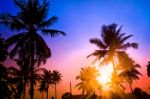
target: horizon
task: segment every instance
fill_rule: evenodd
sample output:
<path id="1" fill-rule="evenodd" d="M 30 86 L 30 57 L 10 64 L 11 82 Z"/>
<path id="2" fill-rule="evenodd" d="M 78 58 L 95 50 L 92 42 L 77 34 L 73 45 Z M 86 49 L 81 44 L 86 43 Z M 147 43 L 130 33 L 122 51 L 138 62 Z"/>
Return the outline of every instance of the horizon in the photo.
<path id="1" fill-rule="evenodd" d="M 50 28 L 58 29 L 63 31 L 68 35 L 64 36 L 59 36 L 54 38 L 42 36 L 52 51 L 52 55 L 47 61 L 45 65 L 44 63 L 41 67 L 52 70 L 59 70 L 63 77 L 61 82 L 59 83 L 57 88 L 59 97 L 61 97 L 64 93 L 69 91 L 69 87 L 70 81 L 72 84 L 72 90 L 73 94 L 77 94 L 82 93 L 76 89 L 78 88 L 73 87 L 77 84 L 76 77 L 78 75 L 81 68 L 87 66 L 92 62 L 94 57 L 87 59 L 87 56 L 94 51 L 97 47 L 89 43 L 90 38 L 100 37 L 100 34 L 102 25 L 106 25 L 114 23 L 118 24 L 118 28 L 123 25 L 121 33 L 126 33 L 126 35 L 135 35 L 129 39 L 129 42 L 137 42 L 139 45 L 139 49 L 130 49 L 126 51 L 132 59 L 133 58 L 137 63 L 141 65 L 142 68 L 140 70 L 143 76 L 137 81 L 133 83 L 134 87 L 138 87 L 149 93 L 150 93 L 149 85 L 150 87 L 150 79 L 147 77 L 146 66 L 150 60 L 150 48 L 149 44 L 150 32 L 150 5 L 149 7 L 150 1 L 148 0 L 116 0 L 116 2 L 113 0 L 73 0 L 51 0 L 48 17 L 55 15 L 58 17 L 58 21 L 53 25 Z M 1 1 L 0 6 L 0 13 L 9 12 L 15 15 L 17 13 L 18 9 L 14 4 L 12 0 L 4 0 L 6 1 Z M 7 38 L 15 34 L 16 32 L 13 33 L 6 28 L 0 24 L 0 33 L 3 37 Z M 16 65 L 11 61 L 6 61 L 7 66 Z M 53 95 L 54 97 L 54 88 L 50 87 L 50 96 Z M 40 97 L 40 95 L 36 93 L 35 98 Z"/>

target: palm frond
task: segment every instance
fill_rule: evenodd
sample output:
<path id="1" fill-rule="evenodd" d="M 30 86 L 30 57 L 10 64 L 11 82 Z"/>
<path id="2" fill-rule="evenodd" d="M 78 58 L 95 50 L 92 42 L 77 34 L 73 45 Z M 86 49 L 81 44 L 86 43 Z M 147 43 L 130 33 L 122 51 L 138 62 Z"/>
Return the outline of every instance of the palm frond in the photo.
<path id="1" fill-rule="evenodd" d="M 138 47 L 138 43 L 129 43 L 129 42 L 119 47 L 119 49 L 123 49 L 126 50 L 128 48 L 132 48 L 137 49 Z"/>
<path id="2" fill-rule="evenodd" d="M 19 76 L 20 75 L 21 77 L 20 73 L 21 74 L 20 70 L 12 66 L 7 68 L 7 72 L 12 75 Z"/>
<path id="3" fill-rule="evenodd" d="M 124 25 L 120 26 L 120 28 L 116 31 L 116 35 L 119 36 L 122 28 L 123 26 Z"/>
<path id="4" fill-rule="evenodd" d="M 49 1 L 47 0 L 43 0 L 42 5 L 39 6 L 39 9 L 38 14 L 39 12 L 38 16 L 41 20 L 42 18 L 42 22 L 47 16 L 49 7 Z"/>
<path id="5" fill-rule="evenodd" d="M 50 26 L 57 21 L 58 17 L 54 16 L 50 18 L 46 21 L 44 21 L 37 26 L 40 28 L 42 28 Z"/>
<path id="6" fill-rule="evenodd" d="M 47 35 L 51 35 L 51 37 L 54 37 L 60 34 L 65 35 L 63 36 L 67 35 L 62 31 L 50 29 L 43 29 L 41 30 L 43 34 Z"/>
<path id="7" fill-rule="evenodd" d="M 107 48 L 105 44 L 99 39 L 97 38 L 92 38 L 94 39 L 90 39 L 90 43 L 94 44 L 101 49 L 106 49 Z"/>
<path id="8" fill-rule="evenodd" d="M 120 43 L 122 44 L 128 39 L 134 35 L 129 35 L 121 39 Z"/>
<path id="9" fill-rule="evenodd" d="M 25 10 L 25 2 L 22 0 L 13 0 L 16 6 L 18 6 L 21 10 Z"/>
<path id="10" fill-rule="evenodd" d="M 0 17 L 0 24 L 2 24 L 6 26 L 12 30 L 18 30 L 18 31 L 22 29 L 26 28 L 25 24 L 20 20 L 21 19 L 16 16 L 14 16 L 9 13 L 4 13 L 6 14 L 1 14 Z"/>
<path id="11" fill-rule="evenodd" d="M 34 38 L 36 43 L 36 56 L 37 54 L 38 58 L 37 57 L 38 67 L 42 61 L 43 62 L 45 63 L 47 58 L 51 57 L 51 52 L 50 48 L 49 48 L 44 40 L 40 35 L 36 34 Z"/>
<path id="12" fill-rule="evenodd" d="M 24 43 L 25 43 L 24 40 L 26 39 L 26 35 L 21 34 L 17 34 L 19 35 L 13 36 L 13 37 L 8 39 L 7 42 L 9 42 L 11 44 L 16 43 L 15 47 L 9 52 L 10 57 L 11 59 L 15 57 L 17 54 L 18 53 L 23 50 L 21 49 Z M 19 38 L 17 38 L 18 40 L 19 39 L 19 42 L 17 42 L 16 38 L 17 37 L 21 37 Z"/>
<path id="13" fill-rule="evenodd" d="M 6 40 L 6 42 L 8 45 L 8 46 L 12 45 L 16 43 L 25 36 L 25 35 L 24 31 L 23 33 L 21 33 L 14 35 Z"/>
<path id="14" fill-rule="evenodd" d="M 91 56 L 96 56 L 99 60 L 102 56 L 103 57 L 107 54 L 108 50 L 95 50 L 95 51 L 86 57 L 89 58 Z"/>

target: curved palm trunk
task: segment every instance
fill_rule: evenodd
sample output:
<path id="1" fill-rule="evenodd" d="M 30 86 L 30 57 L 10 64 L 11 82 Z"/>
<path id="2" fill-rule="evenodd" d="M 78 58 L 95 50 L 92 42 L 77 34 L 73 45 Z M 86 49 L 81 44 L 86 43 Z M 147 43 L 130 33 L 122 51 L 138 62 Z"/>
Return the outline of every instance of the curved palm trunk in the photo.
<path id="1" fill-rule="evenodd" d="M 55 99 L 57 99 L 57 94 L 56 83 L 55 86 Z"/>
<path id="2" fill-rule="evenodd" d="M 131 90 L 131 91 L 133 95 L 133 90 L 131 84 L 129 82 L 129 86 Z"/>

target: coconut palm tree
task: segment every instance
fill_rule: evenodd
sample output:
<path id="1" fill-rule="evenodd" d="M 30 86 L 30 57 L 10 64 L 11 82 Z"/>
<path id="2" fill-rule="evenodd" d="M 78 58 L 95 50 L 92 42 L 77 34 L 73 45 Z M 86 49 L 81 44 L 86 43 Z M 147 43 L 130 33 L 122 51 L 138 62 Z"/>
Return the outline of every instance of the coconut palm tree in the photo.
<path id="1" fill-rule="evenodd" d="M 49 96 L 48 92 L 49 94 L 49 85 L 52 84 L 53 84 L 52 76 L 52 72 L 50 70 L 44 69 L 43 72 L 42 76 L 41 74 L 40 83 L 40 89 L 41 89 L 46 92 L 47 96 L 47 99 L 48 99 L 48 94 Z"/>
<path id="2" fill-rule="evenodd" d="M 150 77 L 150 62 L 148 62 L 147 69 L 147 76 Z"/>
<path id="3" fill-rule="evenodd" d="M 101 86 L 98 82 L 96 78 L 99 76 L 98 69 L 97 71 L 95 67 L 87 66 L 89 67 L 81 68 L 80 74 L 75 78 L 78 80 L 80 80 L 80 82 L 75 86 L 78 87 L 79 90 L 82 90 L 82 94 L 84 95 L 84 93 L 89 94 L 87 95 L 93 94 L 96 89 L 101 88 Z"/>
<path id="4" fill-rule="evenodd" d="M 51 52 L 49 48 L 46 43 L 42 37 L 39 33 L 41 33 L 44 35 L 49 35 L 52 37 L 54 37 L 60 34 L 65 35 L 65 33 L 61 31 L 53 29 L 48 29 L 48 27 L 55 23 L 58 18 L 56 16 L 50 17 L 52 18 L 47 18 L 49 5 L 49 1 L 45 0 L 39 2 L 39 0 L 26 0 L 28 1 L 20 0 L 13 0 L 15 4 L 19 9 L 19 11 L 16 15 L 12 15 L 9 13 L 5 13 L 0 15 L 0 24 L 2 24 L 6 26 L 13 31 L 18 31 L 18 34 L 11 36 L 13 37 L 8 38 L 7 43 L 8 41 L 9 45 L 14 45 L 11 51 L 10 52 L 11 58 L 13 58 L 22 50 L 22 46 L 26 46 L 24 50 L 29 50 L 28 55 L 29 53 L 30 64 L 31 70 L 30 68 L 31 73 L 31 77 L 33 76 L 33 69 L 35 66 L 39 66 L 42 62 L 45 63 L 48 57 L 49 58 L 51 56 Z M 34 83 L 33 79 L 31 79 L 30 84 L 30 88 L 31 92 L 30 94 L 30 98 L 33 99 L 34 93 Z M 36 63 L 35 61 L 36 59 Z"/>
<path id="5" fill-rule="evenodd" d="M 38 90 L 42 95 L 42 99 L 43 99 L 43 93 L 45 92 L 46 94 L 47 88 L 46 90 L 45 83 L 44 82 L 40 82 L 40 84 Z"/>
<path id="6" fill-rule="evenodd" d="M 102 63 L 106 63 L 111 62 L 113 65 L 114 71 L 115 73 L 117 63 L 116 63 L 118 56 L 122 57 L 126 56 L 126 54 L 124 50 L 125 50 L 132 47 L 133 48 L 138 48 L 138 44 L 136 43 L 131 43 L 127 42 L 128 39 L 134 35 L 131 35 L 125 36 L 126 33 L 121 33 L 122 25 L 118 30 L 117 28 L 117 24 L 114 23 L 109 25 L 104 25 L 102 26 L 101 35 L 101 39 L 97 38 L 94 38 L 90 39 L 90 43 L 93 44 L 95 44 L 99 49 L 94 51 L 93 53 L 88 56 L 88 57 L 91 56 L 96 56 L 96 60 L 104 59 L 102 61 Z M 119 58 L 118 60 L 120 60 Z"/>
<path id="7" fill-rule="evenodd" d="M 10 99 L 10 98 L 12 94 L 12 92 L 9 87 L 9 80 L 7 72 L 7 68 L 1 64 L 0 65 L 0 97 L 3 99 Z"/>
<path id="8" fill-rule="evenodd" d="M 56 87 L 59 82 L 60 84 L 60 82 L 62 79 L 61 80 L 62 76 L 62 75 L 59 71 L 55 70 L 52 72 L 52 79 L 55 86 L 55 99 L 57 99 L 57 88 Z"/>
<path id="9" fill-rule="evenodd" d="M 15 81 L 14 83 L 18 86 L 18 89 L 16 90 L 20 91 L 16 94 L 20 94 L 20 97 L 22 92 L 23 94 L 23 99 L 25 99 L 26 90 L 26 86 L 29 80 L 29 70 L 28 66 L 26 67 L 27 66 L 18 65 L 19 68 L 17 68 L 13 66 L 8 68 L 9 75 L 13 76 L 12 77 L 11 79 Z M 17 64 L 19 61 L 18 59 L 18 61 Z"/>
<path id="10" fill-rule="evenodd" d="M 11 95 L 12 92 L 11 91 L 9 87 L 8 86 L 8 79 L 9 81 L 8 76 L 7 69 L 4 65 L 3 63 L 6 59 L 8 54 L 7 49 L 7 45 L 4 38 L 2 38 L 1 34 L 0 37 L 0 97 L 3 99 L 8 98 L 9 99 Z"/>
<path id="11" fill-rule="evenodd" d="M 123 80 L 124 81 L 128 83 L 132 93 L 133 93 L 132 84 L 134 80 L 139 80 L 139 75 L 141 75 L 142 77 L 142 75 L 137 69 L 137 68 L 141 68 L 141 66 L 139 64 L 135 63 L 135 61 L 128 57 L 129 58 L 124 59 L 124 63 L 123 60 L 121 64 L 123 65 L 127 65 L 122 67 L 125 67 L 120 70 L 122 70 L 120 74 L 119 75 Z"/>
<path id="12" fill-rule="evenodd" d="M 138 44 L 137 43 L 133 43 L 127 42 L 128 39 L 134 35 L 131 35 L 125 36 L 126 33 L 121 33 L 122 26 L 117 29 L 117 24 L 114 23 L 109 25 L 104 25 L 102 26 L 101 35 L 101 39 L 97 38 L 94 38 L 90 39 L 90 43 L 93 44 L 95 44 L 99 49 L 94 51 L 93 53 L 88 56 L 88 57 L 91 56 L 96 56 L 95 62 L 96 61 L 100 61 L 101 64 L 105 64 L 112 63 L 113 68 L 114 70 L 112 74 L 113 75 L 115 75 L 115 77 L 120 78 L 116 76 L 119 76 L 117 70 L 120 67 L 117 67 L 120 61 L 121 60 L 128 55 L 127 54 L 125 51 L 125 50 L 129 48 L 133 48 L 137 49 L 138 48 Z M 118 84 L 118 82 L 117 80 L 117 84 L 114 85 L 120 85 L 122 84 Z M 116 82 L 115 80 L 114 82 Z"/>
<path id="13" fill-rule="evenodd" d="M 36 80 L 37 82 L 40 78 L 40 71 L 44 70 L 42 69 L 44 68 L 40 68 L 38 67 L 34 68 L 34 72 L 32 77 L 31 78 L 30 67 L 28 66 L 28 62 L 26 58 L 26 61 L 25 59 L 23 60 L 17 60 L 16 59 L 17 63 L 18 68 L 17 68 L 13 66 L 9 67 L 7 70 L 8 72 L 11 77 L 11 83 L 16 86 L 16 89 L 15 89 L 17 96 L 19 99 L 21 98 L 21 94 L 23 93 L 23 99 L 27 99 L 25 98 L 26 94 L 26 87 L 28 83 L 30 80 L 31 79 L 33 79 L 34 83 L 35 86 L 36 84 Z"/>

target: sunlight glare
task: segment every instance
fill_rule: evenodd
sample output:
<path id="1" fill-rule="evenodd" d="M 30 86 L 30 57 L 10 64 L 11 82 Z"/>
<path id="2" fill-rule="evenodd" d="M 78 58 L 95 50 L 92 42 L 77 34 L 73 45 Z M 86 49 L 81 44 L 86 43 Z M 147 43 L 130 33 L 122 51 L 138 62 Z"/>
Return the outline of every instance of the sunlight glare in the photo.
<path id="1" fill-rule="evenodd" d="M 102 86 L 102 89 L 105 90 L 109 90 L 110 88 L 109 84 L 110 85 L 109 83 L 111 83 L 111 76 L 113 71 L 113 67 L 111 63 L 110 63 L 106 65 L 102 65 L 98 62 L 97 62 L 93 65 L 97 68 L 95 69 L 98 69 L 100 75 L 101 76 L 97 77 L 97 79 Z"/>

